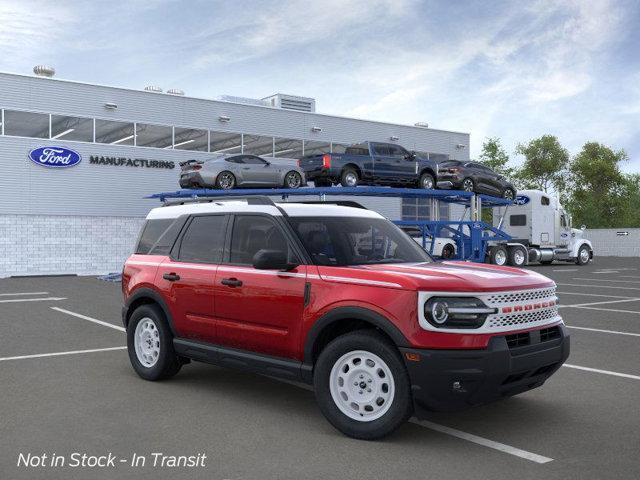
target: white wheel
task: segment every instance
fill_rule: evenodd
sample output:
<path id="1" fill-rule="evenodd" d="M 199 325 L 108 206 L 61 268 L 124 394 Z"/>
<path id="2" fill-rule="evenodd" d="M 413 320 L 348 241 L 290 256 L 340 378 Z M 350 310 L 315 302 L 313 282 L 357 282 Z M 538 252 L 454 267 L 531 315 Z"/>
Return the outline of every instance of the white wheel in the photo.
<path id="1" fill-rule="evenodd" d="M 134 342 L 135 352 L 138 360 L 144 367 L 149 368 L 153 367 L 157 362 L 160 355 L 160 333 L 154 321 L 150 317 L 145 317 L 140 320 L 137 325 L 134 334 Z"/>
<path id="2" fill-rule="evenodd" d="M 330 392 L 333 400 L 340 411 L 350 418 L 362 422 L 367 422 L 375 420 L 383 416 L 389 409 L 393 403 L 395 392 L 395 382 L 389 366 L 379 357 L 373 353 L 362 350 L 355 350 L 347 353 L 338 359 L 333 366 L 330 375 Z"/>

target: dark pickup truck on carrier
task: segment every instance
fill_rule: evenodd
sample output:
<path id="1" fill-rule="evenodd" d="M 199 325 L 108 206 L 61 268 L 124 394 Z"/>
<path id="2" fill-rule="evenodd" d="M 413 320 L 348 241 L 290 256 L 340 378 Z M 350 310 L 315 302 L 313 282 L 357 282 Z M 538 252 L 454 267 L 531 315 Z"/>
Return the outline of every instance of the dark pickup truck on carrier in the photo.
<path id="1" fill-rule="evenodd" d="M 348 146 L 344 154 L 321 154 L 306 156 L 299 160 L 299 166 L 304 169 L 307 180 L 313 181 L 316 187 L 324 187 L 339 183 L 346 187 L 354 187 L 360 185 L 412 186 L 417 188 L 432 189 L 436 187 L 438 168 L 435 161 L 420 156 L 396 144 L 369 142 Z"/>

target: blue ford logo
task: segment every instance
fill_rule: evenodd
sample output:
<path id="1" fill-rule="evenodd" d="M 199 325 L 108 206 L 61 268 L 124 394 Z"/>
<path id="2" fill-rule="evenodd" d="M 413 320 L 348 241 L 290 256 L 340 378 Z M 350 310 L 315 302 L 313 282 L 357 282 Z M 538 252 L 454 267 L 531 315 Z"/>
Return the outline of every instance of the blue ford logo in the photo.
<path id="1" fill-rule="evenodd" d="M 528 202 L 529 204 L 530 199 L 528 196 L 524 195 L 517 195 L 515 201 L 513 202 L 517 205 L 526 205 Z"/>
<path id="2" fill-rule="evenodd" d="M 30 151 L 28 156 L 31 161 L 41 166 L 57 168 L 65 168 L 74 166 L 81 162 L 82 158 L 80 154 L 70 149 L 62 147 L 40 147 Z"/>

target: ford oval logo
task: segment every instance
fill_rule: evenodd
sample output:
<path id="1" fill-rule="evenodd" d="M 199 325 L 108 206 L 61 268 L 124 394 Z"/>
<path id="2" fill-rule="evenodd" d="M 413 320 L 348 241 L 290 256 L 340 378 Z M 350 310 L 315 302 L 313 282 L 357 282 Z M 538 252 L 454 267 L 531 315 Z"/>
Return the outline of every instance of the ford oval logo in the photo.
<path id="1" fill-rule="evenodd" d="M 515 201 L 514 200 L 515 205 L 526 205 L 528 202 L 529 204 L 530 199 L 528 196 L 524 195 L 517 195 Z"/>
<path id="2" fill-rule="evenodd" d="M 81 162 L 82 158 L 80 154 L 68 148 L 47 146 L 34 149 L 29 152 L 29 159 L 36 164 L 46 167 L 57 168 L 65 168 L 74 166 Z"/>

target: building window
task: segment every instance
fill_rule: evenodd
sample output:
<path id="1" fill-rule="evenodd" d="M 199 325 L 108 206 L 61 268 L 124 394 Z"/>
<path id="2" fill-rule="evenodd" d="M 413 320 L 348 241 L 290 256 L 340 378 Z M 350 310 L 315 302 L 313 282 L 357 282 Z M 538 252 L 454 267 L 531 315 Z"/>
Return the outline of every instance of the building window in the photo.
<path id="1" fill-rule="evenodd" d="M 314 141 L 310 141 L 304 140 L 304 156 L 311 155 L 317 155 L 331 152 L 331 143 L 329 142 Z"/>
<path id="2" fill-rule="evenodd" d="M 402 220 L 413 221 L 428 221 L 433 220 L 433 217 L 431 209 L 431 198 L 402 198 Z M 439 202 L 439 216 L 440 220 L 449 220 L 449 205 L 444 202 Z"/>
<path id="3" fill-rule="evenodd" d="M 200 151 L 207 152 L 208 150 L 208 131 L 204 130 L 192 129 L 176 127 L 174 135 L 174 142 L 173 149 Z"/>
<path id="4" fill-rule="evenodd" d="M 292 158 L 297 159 L 303 157 L 303 141 L 301 140 L 290 139 L 280 138 L 274 138 L 275 147 L 274 152 L 274 157 L 288 158 Z"/>
<path id="5" fill-rule="evenodd" d="M 136 126 L 136 146 L 163 148 L 171 148 L 173 140 L 173 131 L 172 127 L 158 125 L 137 123 Z"/>
<path id="6" fill-rule="evenodd" d="M 87 142 L 93 142 L 93 127 L 94 123 L 93 119 L 68 116 L 52 115 L 51 118 L 51 139 L 57 139 Z"/>
<path id="7" fill-rule="evenodd" d="M 48 139 L 50 131 L 50 116 L 47 114 L 43 114 L 8 110 L 4 110 L 4 131 L 5 135 Z"/>
<path id="8" fill-rule="evenodd" d="M 273 137 L 269 137 L 243 134 L 243 153 L 269 157 L 273 156 Z"/>
<path id="9" fill-rule="evenodd" d="M 132 123 L 106 120 L 96 119 L 95 124 L 95 141 L 98 143 L 124 145 L 134 145 L 134 124 Z"/>
<path id="10" fill-rule="evenodd" d="M 210 131 L 210 153 L 232 154 L 242 153 L 242 135 L 240 134 L 224 132 L 218 132 Z"/>

